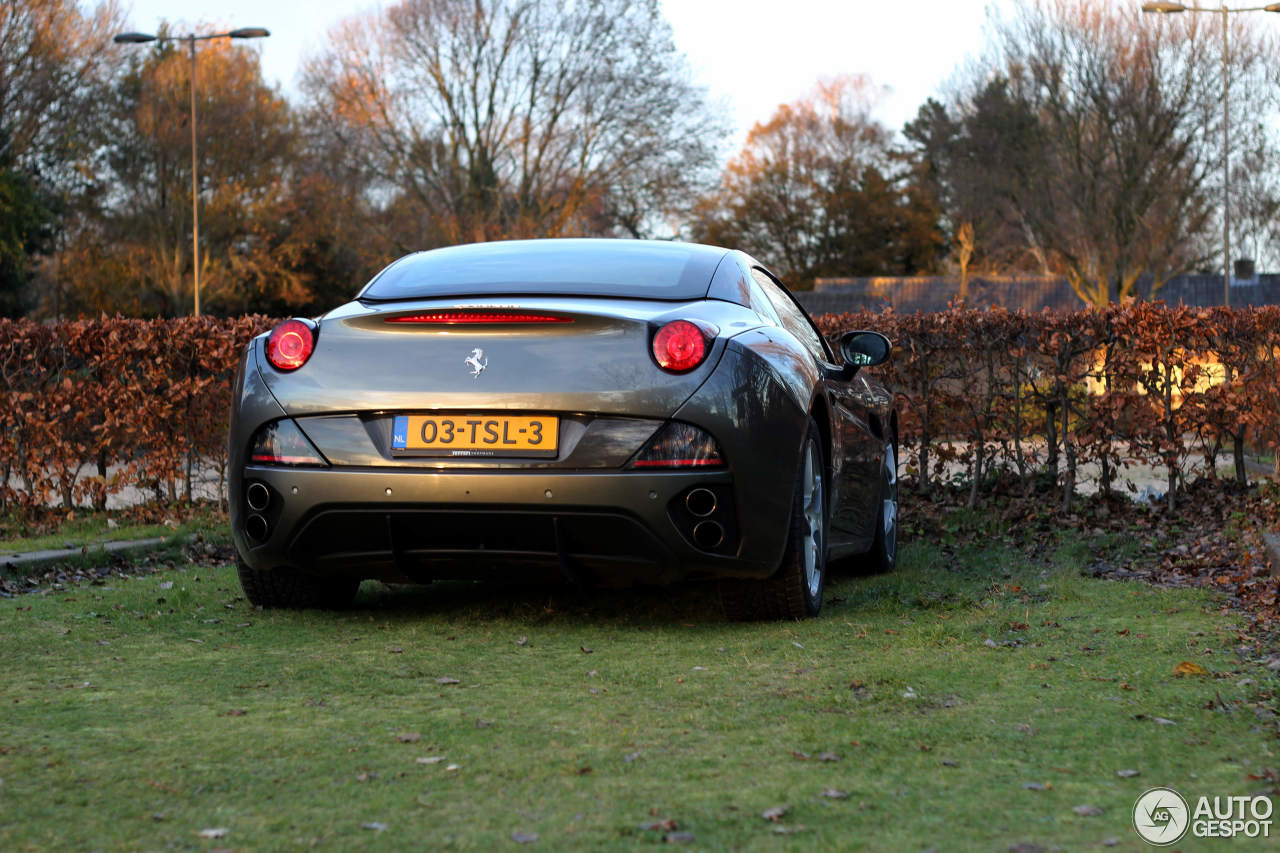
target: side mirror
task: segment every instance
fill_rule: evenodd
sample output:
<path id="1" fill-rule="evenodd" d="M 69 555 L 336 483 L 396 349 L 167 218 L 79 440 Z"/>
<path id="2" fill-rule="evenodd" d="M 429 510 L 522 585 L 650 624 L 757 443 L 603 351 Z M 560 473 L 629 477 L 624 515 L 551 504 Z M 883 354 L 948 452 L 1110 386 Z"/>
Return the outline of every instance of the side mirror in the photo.
<path id="1" fill-rule="evenodd" d="M 840 349 L 846 369 L 851 368 L 851 376 L 858 368 L 879 365 L 888 360 L 892 351 L 892 345 L 885 335 L 872 331 L 857 330 L 843 334 L 840 339 Z"/>

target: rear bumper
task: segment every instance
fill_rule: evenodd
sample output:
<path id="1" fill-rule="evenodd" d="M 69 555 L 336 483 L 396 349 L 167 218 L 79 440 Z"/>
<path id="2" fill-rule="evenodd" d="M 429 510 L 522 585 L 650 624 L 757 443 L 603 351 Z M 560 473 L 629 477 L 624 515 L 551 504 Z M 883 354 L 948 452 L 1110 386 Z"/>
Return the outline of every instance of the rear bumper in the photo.
<path id="1" fill-rule="evenodd" d="M 750 503 L 737 499 L 730 471 L 635 472 L 614 470 L 593 472 L 392 470 L 369 468 L 294 469 L 246 466 L 237 479 L 230 514 L 238 554 L 251 569 L 266 570 L 283 567 L 312 572 L 386 580 L 510 576 L 533 579 L 561 575 L 608 585 L 640 581 L 662 583 L 693 577 L 767 577 L 777 568 L 772 553 L 750 553 L 753 537 L 740 535 L 765 520 L 751 518 Z M 716 497 L 714 511 L 702 516 L 689 511 L 685 498 L 692 489 L 708 488 Z M 722 542 L 694 535 L 694 526 L 704 521 L 713 521 L 724 534 Z M 250 507 L 247 492 L 256 482 L 266 486 L 270 496 L 264 507 L 261 490 Z"/>

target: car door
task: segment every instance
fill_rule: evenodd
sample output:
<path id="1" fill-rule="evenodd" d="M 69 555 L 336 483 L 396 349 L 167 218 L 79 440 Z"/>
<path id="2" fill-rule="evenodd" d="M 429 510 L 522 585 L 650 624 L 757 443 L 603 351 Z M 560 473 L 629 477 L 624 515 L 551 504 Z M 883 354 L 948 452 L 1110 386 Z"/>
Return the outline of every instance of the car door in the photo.
<path id="1" fill-rule="evenodd" d="M 751 268 L 754 282 L 767 298 L 780 324 L 808 349 L 818 364 L 826 369 L 824 382 L 833 410 L 831 509 L 831 545 L 837 547 L 850 544 L 869 545 L 878 497 L 879 444 L 869 427 L 870 407 L 874 398 L 864 377 L 856 374 L 851 381 L 840 380 L 833 375 L 838 368 L 831 350 L 803 309 L 774 276 L 759 266 Z"/>

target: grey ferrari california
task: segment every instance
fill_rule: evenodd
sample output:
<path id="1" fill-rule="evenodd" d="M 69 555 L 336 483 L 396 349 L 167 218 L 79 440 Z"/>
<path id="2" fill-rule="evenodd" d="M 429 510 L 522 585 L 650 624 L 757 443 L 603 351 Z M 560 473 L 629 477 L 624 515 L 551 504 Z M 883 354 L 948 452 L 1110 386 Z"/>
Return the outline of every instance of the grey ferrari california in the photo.
<path id="1" fill-rule="evenodd" d="M 229 440 L 231 520 L 240 578 L 248 600 L 260 606 L 339 606 L 350 603 L 362 578 L 401 582 L 496 578 L 610 585 L 716 578 L 726 612 L 731 618 L 796 619 L 819 613 L 829 559 L 859 554 L 876 569 L 892 569 L 896 556 L 898 422 L 891 395 L 872 375 L 891 353 L 888 339 L 873 330 L 843 334 L 836 355 L 780 281 L 743 252 L 686 243 L 563 238 L 464 245 L 407 255 L 384 269 L 351 302 L 314 319 L 291 319 L 249 342 L 236 379 Z"/>

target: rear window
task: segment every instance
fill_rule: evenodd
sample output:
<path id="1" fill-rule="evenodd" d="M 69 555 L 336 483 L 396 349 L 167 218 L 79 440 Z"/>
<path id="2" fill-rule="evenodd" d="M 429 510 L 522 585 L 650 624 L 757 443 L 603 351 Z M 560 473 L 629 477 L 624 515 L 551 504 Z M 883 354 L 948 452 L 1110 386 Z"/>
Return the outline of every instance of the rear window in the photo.
<path id="1" fill-rule="evenodd" d="M 451 247 L 413 254 L 397 260 L 377 275 L 361 293 L 359 299 L 381 301 L 450 296 L 511 294 L 607 296 L 667 300 L 686 300 L 704 297 L 723 250 L 694 244 L 638 240 L 569 239 L 494 242 Z"/>

